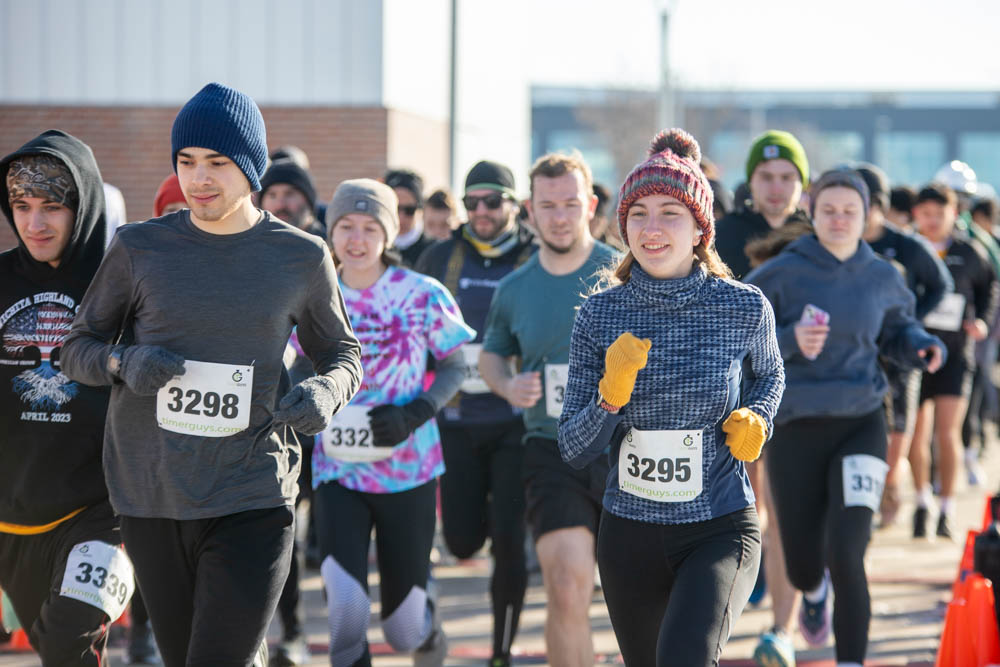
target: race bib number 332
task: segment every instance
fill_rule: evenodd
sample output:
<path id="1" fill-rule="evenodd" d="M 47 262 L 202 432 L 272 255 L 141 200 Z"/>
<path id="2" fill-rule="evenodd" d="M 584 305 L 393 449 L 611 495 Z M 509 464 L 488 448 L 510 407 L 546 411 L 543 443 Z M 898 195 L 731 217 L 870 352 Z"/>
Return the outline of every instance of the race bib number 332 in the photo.
<path id="1" fill-rule="evenodd" d="M 171 379 L 157 394 L 156 418 L 158 426 L 165 430 L 182 434 L 206 437 L 226 437 L 245 430 L 249 426 L 253 381 L 253 366 L 236 365 L 186 360 L 185 365 L 185 374 Z"/>

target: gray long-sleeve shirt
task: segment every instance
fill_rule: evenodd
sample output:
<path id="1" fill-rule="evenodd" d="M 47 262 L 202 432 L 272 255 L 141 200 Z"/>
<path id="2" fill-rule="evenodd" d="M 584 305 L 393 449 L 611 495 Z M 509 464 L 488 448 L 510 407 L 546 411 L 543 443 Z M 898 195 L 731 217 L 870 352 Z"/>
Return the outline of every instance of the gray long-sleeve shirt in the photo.
<path id="1" fill-rule="evenodd" d="M 300 457 L 280 438 L 283 425 L 273 420 L 284 349 L 293 327 L 297 325 L 299 342 L 318 374 L 327 376 L 335 387 L 338 411 L 356 392 L 361 382 L 360 346 L 351 328 L 330 255 L 322 241 L 267 215 L 251 229 L 236 234 L 212 235 L 193 226 L 187 210 L 120 229 L 89 289 L 62 350 L 62 368 L 71 378 L 90 385 L 113 384 L 104 443 L 104 468 L 113 507 L 121 515 L 185 520 L 219 516 L 294 503 Z M 157 419 L 157 396 L 138 396 L 122 383 L 116 383 L 107 366 L 111 344 L 123 326 L 135 345 L 159 345 L 190 360 L 253 367 L 249 427 L 226 437 L 189 436 L 159 427 Z"/>

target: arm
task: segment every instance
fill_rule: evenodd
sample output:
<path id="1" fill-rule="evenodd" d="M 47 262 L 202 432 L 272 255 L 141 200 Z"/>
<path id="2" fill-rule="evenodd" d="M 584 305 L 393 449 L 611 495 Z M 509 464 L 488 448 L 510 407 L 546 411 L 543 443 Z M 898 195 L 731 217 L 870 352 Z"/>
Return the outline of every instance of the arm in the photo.
<path id="1" fill-rule="evenodd" d="M 914 241 L 911 265 L 908 270 L 912 276 L 914 285 L 922 288 L 918 293 L 915 311 L 916 319 L 921 320 L 938 305 L 945 294 L 953 291 L 954 285 L 951 275 L 944 263 L 937 255 L 928 242 L 919 238 L 906 236 Z"/>
<path id="2" fill-rule="evenodd" d="M 362 376 L 360 343 L 354 335 L 329 253 L 324 252 L 322 260 L 311 281 L 302 312 L 297 315 L 298 339 L 306 356 L 312 361 L 317 377 L 308 379 L 303 382 L 319 381 L 333 394 L 334 413 L 346 405 L 359 389 Z"/>
<path id="3" fill-rule="evenodd" d="M 974 306 L 976 318 L 988 324 L 993 322 L 997 310 L 998 300 L 998 286 L 997 277 L 991 265 L 981 254 L 978 253 L 980 267 L 977 273 L 977 279 L 973 285 L 974 295 Z"/>
<path id="4" fill-rule="evenodd" d="M 881 353 L 899 366 L 905 369 L 923 369 L 927 366 L 922 352 L 933 346 L 939 347 L 944 355 L 946 348 L 940 339 L 926 332 L 920 322 L 914 318 L 914 307 L 915 299 L 898 274 L 893 273 L 894 280 L 888 283 L 889 290 L 882 295 L 882 302 L 886 304 L 881 329 L 877 343 Z"/>
<path id="5" fill-rule="evenodd" d="M 569 360 L 569 374 L 563 408 L 558 425 L 558 443 L 562 458 L 574 468 L 581 469 L 601 455 L 610 442 L 616 428 L 622 420 L 620 412 L 614 415 L 598 405 L 598 386 L 604 371 L 605 350 L 591 338 L 587 306 L 590 300 L 584 302 L 578 314 L 572 331 Z"/>
<path id="6" fill-rule="evenodd" d="M 778 340 L 775 333 L 775 323 L 774 314 L 770 304 L 762 295 L 762 309 L 760 322 L 749 342 L 748 354 L 751 364 L 753 380 L 746 392 L 743 406 L 765 419 L 768 437 L 773 433 L 773 419 L 778 409 L 785 386 L 784 366 Z M 794 345 L 794 331 L 792 337 Z"/>
<path id="7" fill-rule="evenodd" d="M 117 380 L 108 368 L 108 359 L 113 348 L 112 344 L 124 324 L 132 302 L 133 277 L 131 259 L 122 241 L 122 235 L 116 235 L 85 295 L 61 351 L 61 367 L 63 372 L 72 379 L 91 386 L 110 385 Z"/>
<path id="8" fill-rule="evenodd" d="M 461 352 L 457 350 L 442 359 L 438 359 L 435 371 L 435 377 L 433 383 L 417 397 L 428 402 L 433 408 L 435 413 L 441 410 L 457 393 L 464 378 L 464 364 Z"/>
<path id="9" fill-rule="evenodd" d="M 489 309 L 483 341 L 483 347 L 479 360 L 479 371 L 482 378 L 492 391 L 506 400 L 513 406 L 521 408 L 532 408 L 541 398 L 543 394 L 540 372 L 534 371 L 513 374 L 510 363 L 510 359 L 520 354 L 519 342 L 513 333 L 512 328 L 507 283 L 502 283 L 495 292 Z"/>

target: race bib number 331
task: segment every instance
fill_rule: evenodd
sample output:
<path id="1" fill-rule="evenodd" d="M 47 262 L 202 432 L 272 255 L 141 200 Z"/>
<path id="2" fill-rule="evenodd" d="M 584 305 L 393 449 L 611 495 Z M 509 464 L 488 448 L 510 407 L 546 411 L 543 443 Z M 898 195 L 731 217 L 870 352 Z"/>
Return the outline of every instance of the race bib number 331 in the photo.
<path id="1" fill-rule="evenodd" d="M 156 416 L 159 427 L 165 430 L 182 434 L 206 437 L 226 437 L 245 430 L 249 426 L 253 381 L 253 366 L 235 365 L 187 360 L 185 364 L 185 374 L 171 379 L 157 394 Z"/>

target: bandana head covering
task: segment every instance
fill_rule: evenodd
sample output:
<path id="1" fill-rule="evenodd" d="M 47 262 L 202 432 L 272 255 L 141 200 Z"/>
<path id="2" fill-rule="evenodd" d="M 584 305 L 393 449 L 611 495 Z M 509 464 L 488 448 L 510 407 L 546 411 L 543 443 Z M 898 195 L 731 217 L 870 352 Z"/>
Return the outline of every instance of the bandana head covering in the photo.
<path id="1" fill-rule="evenodd" d="M 79 201 L 79 195 L 72 174 L 62 161 L 52 155 L 40 154 L 20 157 L 10 163 L 6 176 L 6 180 L 10 202 L 27 197 L 36 197 L 59 203 L 76 211 Z"/>

